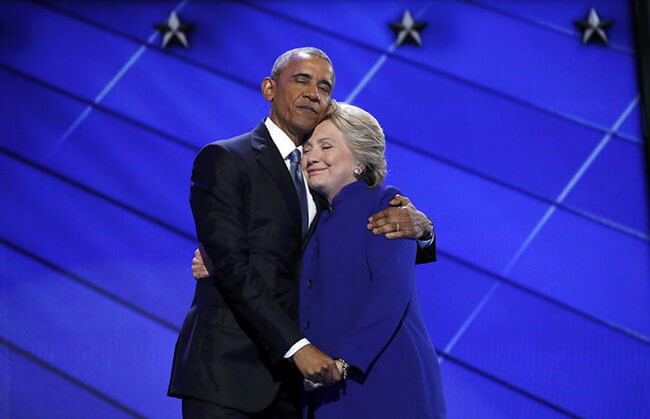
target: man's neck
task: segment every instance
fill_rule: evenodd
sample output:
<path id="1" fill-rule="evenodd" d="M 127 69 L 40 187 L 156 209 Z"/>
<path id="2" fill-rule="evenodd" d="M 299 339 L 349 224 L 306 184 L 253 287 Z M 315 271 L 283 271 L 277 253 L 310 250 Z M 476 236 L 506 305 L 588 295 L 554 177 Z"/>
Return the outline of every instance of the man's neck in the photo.
<path id="1" fill-rule="evenodd" d="M 305 134 L 296 134 L 291 131 L 288 127 L 283 124 L 276 118 L 271 114 L 269 117 L 273 123 L 285 133 L 297 147 L 301 145 L 304 140 Z"/>

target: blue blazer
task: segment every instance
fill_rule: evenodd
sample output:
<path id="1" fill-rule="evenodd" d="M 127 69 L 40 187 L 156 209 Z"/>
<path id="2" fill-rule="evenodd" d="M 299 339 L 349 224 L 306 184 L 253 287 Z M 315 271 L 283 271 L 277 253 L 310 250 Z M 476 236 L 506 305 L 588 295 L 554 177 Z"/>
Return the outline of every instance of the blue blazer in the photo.
<path id="1" fill-rule="evenodd" d="M 440 418 L 446 416 L 438 359 L 422 318 L 415 286 L 414 266 L 417 244 L 411 240 L 388 240 L 381 236 L 374 236 L 366 227 L 368 216 L 386 207 L 391 198 L 400 191 L 393 187 L 368 188 L 364 181 L 357 181 L 345 187 L 333 201 L 331 207 L 322 212 L 315 231 L 305 250 L 300 283 L 300 324 L 304 334 L 325 353 L 346 360 L 358 372 L 347 379 L 347 383 L 318 389 L 308 395 L 304 414 L 318 418 L 355 418 L 362 417 L 385 418 Z"/>

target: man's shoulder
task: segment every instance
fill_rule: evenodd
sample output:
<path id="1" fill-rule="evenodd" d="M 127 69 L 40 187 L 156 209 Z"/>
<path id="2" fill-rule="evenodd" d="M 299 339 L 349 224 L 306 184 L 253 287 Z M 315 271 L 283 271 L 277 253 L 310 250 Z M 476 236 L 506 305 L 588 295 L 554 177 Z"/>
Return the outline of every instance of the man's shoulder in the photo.
<path id="1" fill-rule="evenodd" d="M 252 143 L 254 137 L 264 136 L 266 133 L 266 129 L 262 123 L 251 131 L 232 137 L 214 141 L 204 146 L 201 151 L 206 150 L 215 150 L 227 153 L 231 153 L 240 154 L 250 152 Z"/>

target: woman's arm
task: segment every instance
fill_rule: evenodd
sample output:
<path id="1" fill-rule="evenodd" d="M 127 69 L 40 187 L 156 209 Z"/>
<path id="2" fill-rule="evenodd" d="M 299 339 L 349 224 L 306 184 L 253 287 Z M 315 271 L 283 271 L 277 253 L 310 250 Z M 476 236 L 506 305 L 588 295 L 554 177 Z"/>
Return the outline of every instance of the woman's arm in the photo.
<path id="1" fill-rule="evenodd" d="M 336 349 L 334 354 L 365 373 L 375 360 L 383 351 L 399 327 L 408 309 L 414 286 L 414 263 L 416 255 L 416 243 L 411 240 L 386 240 L 382 235 L 374 236 L 369 231 L 366 249 L 366 257 L 371 277 L 355 279 L 370 281 L 369 291 L 363 295 L 351 296 L 362 308 L 361 314 L 356 319 L 349 319 L 352 324 Z M 385 205 L 393 195 L 384 197 L 380 205 Z"/>

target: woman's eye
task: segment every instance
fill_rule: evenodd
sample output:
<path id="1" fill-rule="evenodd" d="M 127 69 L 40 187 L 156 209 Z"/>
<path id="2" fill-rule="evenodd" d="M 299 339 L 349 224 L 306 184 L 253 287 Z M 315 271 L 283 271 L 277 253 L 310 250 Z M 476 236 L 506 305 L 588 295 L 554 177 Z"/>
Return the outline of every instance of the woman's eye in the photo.
<path id="1" fill-rule="evenodd" d="M 332 146 L 326 145 L 328 146 L 323 146 L 322 149 L 325 150 L 332 148 Z"/>

